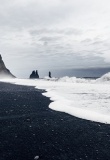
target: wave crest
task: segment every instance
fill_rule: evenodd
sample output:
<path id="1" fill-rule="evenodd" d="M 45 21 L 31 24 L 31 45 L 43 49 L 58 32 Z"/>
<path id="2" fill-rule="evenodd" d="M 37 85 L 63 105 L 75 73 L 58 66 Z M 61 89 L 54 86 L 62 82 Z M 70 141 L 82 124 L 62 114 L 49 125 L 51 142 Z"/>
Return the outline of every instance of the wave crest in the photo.
<path id="1" fill-rule="evenodd" d="M 72 77 L 64 76 L 66 77 L 57 78 L 53 77 L 53 78 L 46 77 L 43 79 L 50 81 L 62 82 L 75 83 L 88 83 L 96 81 L 95 80 L 83 78 Z"/>
<path id="2" fill-rule="evenodd" d="M 105 74 L 101 77 L 96 80 L 96 82 L 102 82 L 100 83 L 108 82 L 109 84 L 110 80 L 110 72 L 109 72 Z"/>

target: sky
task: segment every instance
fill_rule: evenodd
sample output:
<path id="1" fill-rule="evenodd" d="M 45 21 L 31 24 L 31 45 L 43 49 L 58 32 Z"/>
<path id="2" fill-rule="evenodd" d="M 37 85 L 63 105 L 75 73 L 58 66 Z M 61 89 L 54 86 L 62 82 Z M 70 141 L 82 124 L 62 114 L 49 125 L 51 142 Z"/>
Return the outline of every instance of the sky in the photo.
<path id="1" fill-rule="evenodd" d="M 33 69 L 38 69 L 42 73 L 54 69 L 64 69 L 96 67 L 105 67 L 110 66 L 110 0 L 0 0 L 0 52 L 6 65 L 11 71 L 14 74 L 19 77 L 27 77 Z"/>

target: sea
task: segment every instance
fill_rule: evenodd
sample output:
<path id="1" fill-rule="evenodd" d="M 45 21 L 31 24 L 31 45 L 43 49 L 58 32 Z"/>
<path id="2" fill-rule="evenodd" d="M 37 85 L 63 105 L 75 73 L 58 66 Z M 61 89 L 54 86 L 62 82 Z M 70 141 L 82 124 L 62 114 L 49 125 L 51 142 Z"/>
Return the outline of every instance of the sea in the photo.
<path id="1" fill-rule="evenodd" d="M 43 78 L 48 76 L 50 70 L 51 74 L 51 76 L 54 77 L 59 78 L 67 76 L 70 77 L 85 78 L 98 78 L 109 72 L 110 72 L 110 67 L 105 67 L 107 68 L 79 68 L 75 69 L 77 68 L 69 69 L 51 69 L 47 70 L 46 68 L 46 70 L 42 69 L 43 70 L 38 69 L 38 73 L 40 78 Z M 15 73 L 16 77 L 21 78 L 21 77 L 24 78 L 29 78 L 31 71 L 29 72 L 28 70 L 27 72 L 19 73 L 17 76 Z"/>
<path id="2" fill-rule="evenodd" d="M 108 68 L 88 68 L 74 69 L 67 69 L 55 70 L 51 70 L 52 77 L 59 77 L 57 78 L 66 76 L 70 77 L 85 78 L 98 78 L 109 72 L 110 72 L 110 67 Z"/>

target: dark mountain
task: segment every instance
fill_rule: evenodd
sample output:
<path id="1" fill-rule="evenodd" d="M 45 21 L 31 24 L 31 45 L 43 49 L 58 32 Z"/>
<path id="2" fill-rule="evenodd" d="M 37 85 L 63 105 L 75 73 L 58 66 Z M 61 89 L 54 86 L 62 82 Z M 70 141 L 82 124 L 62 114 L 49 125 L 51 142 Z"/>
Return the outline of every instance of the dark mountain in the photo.
<path id="1" fill-rule="evenodd" d="M 15 78 L 15 77 L 6 67 L 2 59 L 2 56 L 0 54 L 0 78 Z"/>

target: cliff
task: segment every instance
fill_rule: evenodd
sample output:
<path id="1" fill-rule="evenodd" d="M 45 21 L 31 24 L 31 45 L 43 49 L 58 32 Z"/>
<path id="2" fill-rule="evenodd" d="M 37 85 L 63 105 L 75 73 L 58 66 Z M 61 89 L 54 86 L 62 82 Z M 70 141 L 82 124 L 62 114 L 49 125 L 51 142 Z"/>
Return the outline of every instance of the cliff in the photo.
<path id="1" fill-rule="evenodd" d="M 2 59 L 2 56 L 0 54 L 0 78 L 15 78 L 15 77 L 6 67 Z"/>

